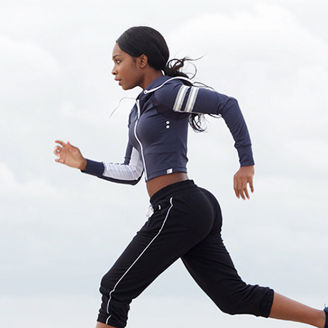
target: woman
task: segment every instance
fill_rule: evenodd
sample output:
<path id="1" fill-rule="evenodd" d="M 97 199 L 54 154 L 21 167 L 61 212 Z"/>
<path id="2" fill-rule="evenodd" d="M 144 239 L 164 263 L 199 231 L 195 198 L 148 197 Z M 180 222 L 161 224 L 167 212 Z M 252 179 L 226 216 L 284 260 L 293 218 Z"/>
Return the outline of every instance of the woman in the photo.
<path id="1" fill-rule="evenodd" d="M 241 167 L 234 176 L 234 188 L 236 196 L 243 199 L 249 198 L 248 187 L 253 193 L 254 164 L 249 133 L 236 99 L 205 88 L 195 87 L 189 79 L 179 69 L 183 66 L 185 59 L 169 61 L 169 51 L 165 41 L 160 33 L 150 27 L 138 26 L 129 29 L 122 34 L 114 46 L 113 55 L 114 66 L 112 72 L 119 84 L 125 91 L 138 86 L 143 89 L 129 115 L 129 140 L 126 151 L 125 160 L 122 164 L 97 162 L 84 158 L 78 148 L 58 140 L 55 150 L 58 162 L 110 181 L 121 183 L 136 184 L 144 173 L 153 213 L 109 271 L 103 277 L 101 283 L 102 302 L 98 317 L 97 327 L 125 327 L 130 303 L 162 272 L 177 259 L 181 258 L 188 271 L 199 285 L 222 311 L 231 314 L 250 314 L 300 322 L 323 328 L 328 328 L 328 309 L 320 310 L 314 309 L 289 299 L 275 292 L 271 288 L 245 284 L 239 277 L 221 238 L 221 230 L 222 218 L 219 204 L 213 195 L 205 189 L 198 187 L 187 175 L 187 139 L 188 121 L 195 130 L 202 131 L 200 119 L 203 114 L 222 115 L 234 139 Z"/>

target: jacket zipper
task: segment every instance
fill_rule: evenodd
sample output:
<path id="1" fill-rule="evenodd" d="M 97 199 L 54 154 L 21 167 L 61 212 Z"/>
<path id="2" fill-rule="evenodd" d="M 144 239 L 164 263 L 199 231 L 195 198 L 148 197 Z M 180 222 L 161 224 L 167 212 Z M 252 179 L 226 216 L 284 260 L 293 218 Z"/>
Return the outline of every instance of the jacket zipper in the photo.
<path id="1" fill-rule="evenodd" d="M 136 128 L 137 128 L 137 124 L 139 120 L 140 116 L 140 108 L 139 99 L 137 99 L 136 102 L 137 107 L 138 111 L 137 119 L 135 123 L 134 129 L 134 133 L 135 137 L 138 142 L 140 146 L 141 155 L 145 172 L 145 178 L 147 182 L 148 174 L 147 176 L 147 171 L 145 162 L 145 158 L 144 157 L 142 144 L 137 135 Z"/>

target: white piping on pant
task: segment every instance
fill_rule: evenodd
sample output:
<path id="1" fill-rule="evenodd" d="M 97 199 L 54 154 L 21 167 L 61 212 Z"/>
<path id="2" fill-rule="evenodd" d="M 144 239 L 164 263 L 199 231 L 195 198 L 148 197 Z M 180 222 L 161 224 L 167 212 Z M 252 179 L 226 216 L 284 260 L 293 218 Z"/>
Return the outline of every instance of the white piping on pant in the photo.
<path id="1" fill-rule="evenodd" d="M 166 214 L 166 216 L 161 227 L 158 232 L 153 238 L 150 242 L 126 271 L 117 282 L 109 294 L 109 299 L 107 305 L 107 312 L 109 315 L 109 302 L 110 304 L 112 294 L 115 290 L 118 285 L 121 281 L 135 264 L 149 247 L 159 235 L 163 229 L 166 222 L 169 214 L 173 206 L 173 197 L 171 197 L 170 200 L 170 204 L 171 204 Z M 106 320 L 106 324 L 108 325 L 108 322 L 111 317 L 111 314 Z"/>

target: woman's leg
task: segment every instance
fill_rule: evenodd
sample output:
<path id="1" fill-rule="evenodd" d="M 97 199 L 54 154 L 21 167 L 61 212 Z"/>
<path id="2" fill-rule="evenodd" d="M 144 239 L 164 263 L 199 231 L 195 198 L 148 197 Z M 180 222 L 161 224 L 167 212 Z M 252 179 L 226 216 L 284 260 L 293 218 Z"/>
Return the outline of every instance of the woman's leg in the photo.
<path id="1" fill-rule="evenodd" d="M 324 328 L 326 319 L 325 311 L 315 309 L 307 306 L 288 298 L 277 293 L 274 293 L 274 297 L 272 306 L 271 311 L 269 317 L 277 319 L 287 320 L 292 321 L 299 322 L 311 325 L 320 328 Z"/>
<path id="2" fill-rule="evenodd" d="M 213 214 L 206 198 L 196 187 L 192 186 L 190 188 L 161 199 L 154 209 L 154 213 L 136 235 L 110 270 L 104 276 L 101 281 L 100 291 L 102 295 L 102 302 L 97 321 L 99 322 L 98 327 L 113 327 L 120 328 L 125 327 L 131 301 L 135 298 L 160 274 L 176 260 L 186 253 L 207 235 L 211 228 L 213 221 Z M 201 214 L 205 215 L 204 220 L 197 220 Z M 194 224 L 191 220 L 194 215 Z"/>
<path id="3" fill-rule="evenodd" d="M 104 324 L 100 322 L 97 322 L 96 328 L 117 328 L 115 327 Z"/>
<path id="4" fill-rule="evenodd" d="M 300 322 L 305 323 L 321 328 L 325 328 L 325 312 L 311 308 L 276 293 L 272 289 L 255 285 L 249 285 L 241 280 L 225 247 L 221 238 L 221 222 L 222 220 L 220 207 L 216 199 L 211 193 L 204 189 L 200 188 L 210 201 L 216 214 L 216 224 L 209 235 L 186 254 L 182 256 L 182 260 L 189 272 L 198 284 L 223 312 L 231 314 L 253 314 L 253 315 Z"/>
<path id="5" fill-rule="evenodd" d="M 130 306 L 131 301 L 135 298 L 162 272 L 181 255 L 175 250 L 181 248 L 180 240 L 183 239 L 183 235 L 178 233 L 174 234 L 173 230 L 174 222 L 172 218 L 174 206 L 174 200 L 162 204 L 161 210 L 156 210 L 139 232 L 135 236 L 127 247 L 111 268 L 103 277 L 101 281 L 100 290 L 102 297 L 102 302 L 97 321 L 97 327 L 110 327 L 121 328 L 126 326 L 127 316 Z"/>
<path id="6" fill-rule="evenodd" d="M 226 249 L 220 236 L 215 234 L 211 234 L 187 253 L 181 257 L 184 264 L 191 275 L 197 283 L 204 291 L 223 312 L 233 315 L 236 314 L 251 314 L 256 316 L 269 317 L 274 297 L 274 292 L 271 288 L 247 284 L 240 278 Z"/>
<path id="7" fill-rule="evenodd" d="M 270 315 L 271 318 L 286 320 L 295 321 L 312 325 L 316 327 L 323 328 L 325 327 L 326 316 L 324 312 L 320 310 L 314 309 L 290 299 L 277 293 L 274 293 L 274 297 Z M 114 328 L 116 327 L 106 325 L 102 323 L 98 322 L 96 328 Z"/>

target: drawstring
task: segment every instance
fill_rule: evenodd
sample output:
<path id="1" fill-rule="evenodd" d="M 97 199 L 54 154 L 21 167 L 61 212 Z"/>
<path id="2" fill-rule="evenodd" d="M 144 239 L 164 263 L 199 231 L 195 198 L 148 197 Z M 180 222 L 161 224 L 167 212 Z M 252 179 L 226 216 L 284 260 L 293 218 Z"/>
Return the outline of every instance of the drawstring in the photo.
<path id="1" fill-rule="evenodd" d="M 154 210 L 151 204 L 150 203 L 146 216 L 147 219 L 152 216 L 152 215 L 154 212 Z"/>
<path id="2" fill-rule="evenodd" d="M 150 204 L 148 208 L 148 210 L 146 216 L 147 219 L 153 215 L 154 211 L 159 210 L 161 210 L 161 206 L 159 203 L 155 208 L 155 210 L 151 204 Z"/>

